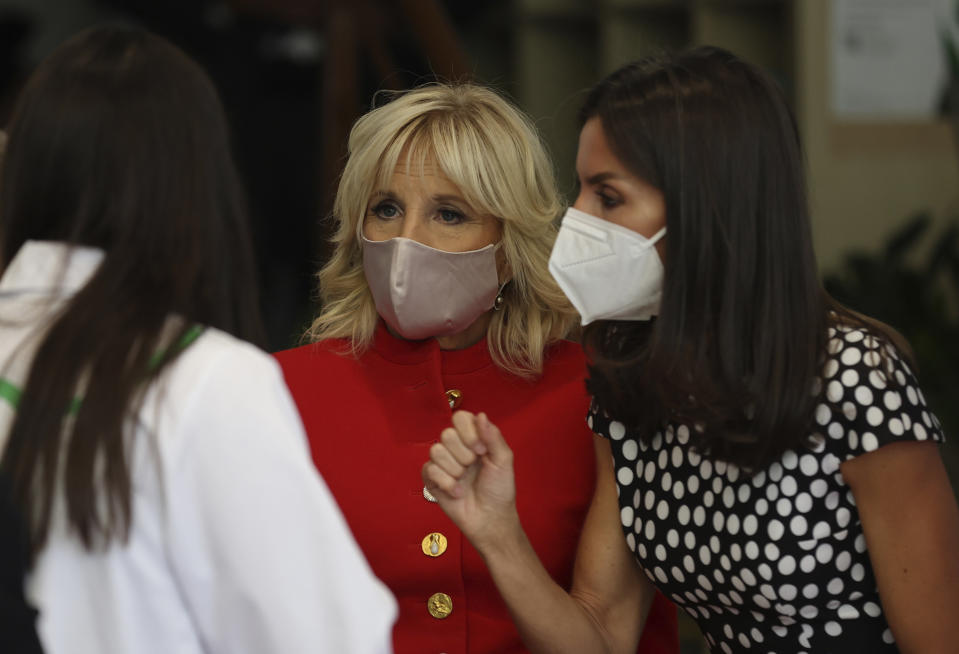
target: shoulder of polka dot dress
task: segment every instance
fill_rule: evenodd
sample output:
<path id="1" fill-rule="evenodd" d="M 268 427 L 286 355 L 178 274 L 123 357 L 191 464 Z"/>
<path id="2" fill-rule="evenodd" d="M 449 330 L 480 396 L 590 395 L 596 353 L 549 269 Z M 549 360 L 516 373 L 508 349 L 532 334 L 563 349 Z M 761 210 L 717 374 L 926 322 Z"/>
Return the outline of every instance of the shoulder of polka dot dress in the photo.
<path id="1" fill-rule="evenodd" d="M 914 373 L 903 356 L 892 344 L 865 328 L 840 325 L 830 329 L 825 362 L 822 375 L 823 399 L 815 411 L 815 428 L 822 436 L 828 449 L 843 461 L 893 442 L 931 440 L 940 442 L 944 439 L 939 421 L 929 409 Z"/>
<path id="2" fill-rule="evenodd" d="M 592 432 L 597 435 L 604 438 L 616 440 L 622 439 L 626 431 L 623 424 L 611 418 L 594 397 L 590 403 L 586 418 L 587 425 Z"/>

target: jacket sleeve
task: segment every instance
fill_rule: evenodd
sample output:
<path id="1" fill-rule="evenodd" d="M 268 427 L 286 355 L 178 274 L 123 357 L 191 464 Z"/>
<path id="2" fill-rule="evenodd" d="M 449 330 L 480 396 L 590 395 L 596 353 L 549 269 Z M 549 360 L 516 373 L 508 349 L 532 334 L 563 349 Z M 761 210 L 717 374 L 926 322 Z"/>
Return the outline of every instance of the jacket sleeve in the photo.
<path id="1" fill-rule="evenodd" d="M 241 352 L 218 357 L 196 378 L 179 382 L 193 386 L 182 415 L 175 421 L 178 446 L 166 464 L 168 556 L 175 577 L 207 649 L 217 654 L 322 652 L 380 653 L 391 651 L 391 631 L 396 615 L 396 602 L 384 585 L 373 575 L 328 489 L 312 465 L 301 422 L 274 360 L 245 346 Z"/>

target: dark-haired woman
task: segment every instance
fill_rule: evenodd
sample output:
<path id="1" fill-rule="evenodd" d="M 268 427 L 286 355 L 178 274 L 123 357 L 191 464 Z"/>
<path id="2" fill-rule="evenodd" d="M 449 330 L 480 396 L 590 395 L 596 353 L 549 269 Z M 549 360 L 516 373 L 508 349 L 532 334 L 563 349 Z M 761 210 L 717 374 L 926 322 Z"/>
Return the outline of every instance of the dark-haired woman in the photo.
<path id="1" fill-rule="evenodd" d="M 35 626 L 37 612 L 27 601 L 24 591 L 24 580 L 27 571 L 28 545 L 26 535 L 27 530 L 22 513 L 13 503 L 9 483 L 4 474 L 0 471 L 0 543 L 0 631 L 4 636 L 5 647 L 13 654 L 40 654 L 42 650 Z M 6 142 L 6 133 L 0 129 L 0 167 L 2 163 Z"/>
<path id="2" fill-rule="evenodd" d="M 256 338 L 257 320 L 254 274 L 240 191 L 230 156 L 224 116 L 212 84 L 194 63 L 167 42 L 140 31 L 101 27 L 74 37 L 43 62 L 27 84 L 12 117 L 0 184 L 0 471 L 24 525 L 27 560 L 26 599 L 39 611 L 38 632 L 46 653 L 387 652 L 396 603 L 369 570 L 328 491 L 314 471 L 296 411 L 273 359 L 242 340 Z"/>
<path id="3" fill-rule="evenodd" d="M 581 189 L 574 208 L 567 213 L 551 256 L 550 270 L 582 316 L 594 401 L 587 420 L 594 433 L 599 482 L 581 540 L 572 592 L 567 595 L 544 575 L 516 518 L 509 433 L 504 435 L 484 416 L 458 412 L 422 471 L 429 490 L 481 552 L 532 651 L 629 652 L 642 630 L 653 587 L 658 587 L 698 622 L 713 652 L 959 652 L 959 513 L 936 446 L 944 438 L 918 387 L 907 347 L 891 329 L 846 309 L 825 294 L 817 278 L 796 124 L 779 90 L 760 71 L 721 49 L 702 48 L 683 55 L 644 60 L 616 71 L 592 90 L 583 111 L 577 165 Z"/>

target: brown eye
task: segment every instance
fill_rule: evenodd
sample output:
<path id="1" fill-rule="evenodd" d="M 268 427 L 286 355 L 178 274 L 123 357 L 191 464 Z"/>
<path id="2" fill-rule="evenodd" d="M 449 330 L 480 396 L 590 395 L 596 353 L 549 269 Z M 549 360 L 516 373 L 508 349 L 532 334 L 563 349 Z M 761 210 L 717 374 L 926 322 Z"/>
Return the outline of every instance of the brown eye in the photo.
<path id="1" fill-rule="evenodd" d="M 620 204 L 620 200 L 617 198 L 603 192 L 598 192 L 597 194 L 603 207 L 609 209 L 616 207 Z"/>

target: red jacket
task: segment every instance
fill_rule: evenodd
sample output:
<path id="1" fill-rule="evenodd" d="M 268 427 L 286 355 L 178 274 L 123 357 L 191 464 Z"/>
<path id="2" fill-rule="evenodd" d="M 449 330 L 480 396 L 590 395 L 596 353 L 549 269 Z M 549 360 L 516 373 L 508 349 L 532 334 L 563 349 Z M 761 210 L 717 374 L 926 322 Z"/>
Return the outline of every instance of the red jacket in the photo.
<path id="1" fill-rule="evenodd" d="M 561 342 L 549 351 L 542 376 L 532 383 L 503 371 L 492 363 L 485 340 L 465 350 L 441 351 L 435 340 L 408 342 L 393 337 L 380 325 L 372 348 L 358 359 L 349 354 L 346 341 L 329 340 L 276 354 L 303 419 L 315 462 L 342 509 L 375 574 L 395 593 L 401 611 L 393 633 L 396 653 L 512 653 L 525 651 L 507 609 L 479 555 L 438 506 L 424 498 L 420 471 L 431 445 L 451 422 L 452 411 L 448 391 L 459 391 L 458 408 L 485 413 L 501 430 L 514 453 L 518 511 L 529 539 L 547 570 L 564 587 L 569 589 L 579 532 L 591 499 L 595 478 L 592 437 L 585 423 L 588 401 L 583 382 L 585 364 L 579 346 Z M 656 596 L 639 651 L 648 654 L 678 653 L 676 610 L 664 597 Z"/>

